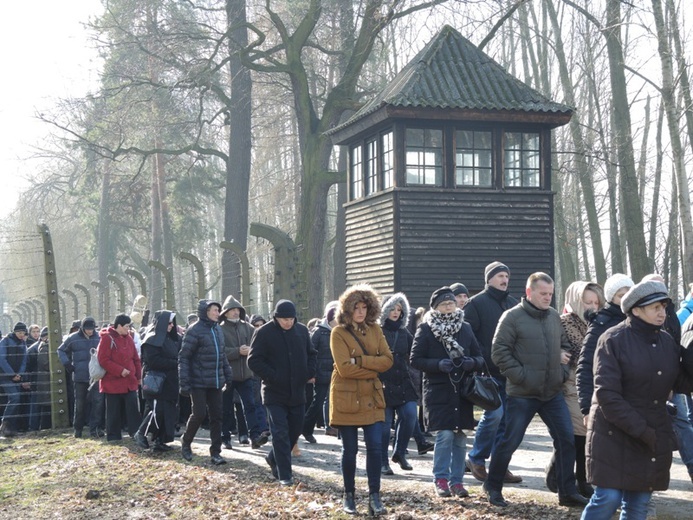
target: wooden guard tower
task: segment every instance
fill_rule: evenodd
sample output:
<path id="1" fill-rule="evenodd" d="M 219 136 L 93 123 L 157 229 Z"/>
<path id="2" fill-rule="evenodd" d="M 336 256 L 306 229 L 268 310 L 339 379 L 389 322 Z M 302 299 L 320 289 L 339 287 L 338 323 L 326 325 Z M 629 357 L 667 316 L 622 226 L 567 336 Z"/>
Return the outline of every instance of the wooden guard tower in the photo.
<path id="1" fill-rule="evenodd" d="M 527 276 L 536 270 L 554 274 L 553 193 L 551 189 L 551 129 L 569 122 L 573 109 L 554 102 L 515 78 L 451 27 L 446 25 L 380 93 L 343 124 L 331 130 L 333 143 L 349 146 L 348 199 L 346 206 L 346 285 L 367 282 L 383 294 L 404 291 L 414 306 L 426 306 L 431 292 L 440 286 L 462 281 L 474 293 L 484 288 L 484 267 L 495 259 L 506 263 L 511 271 L 511 290 L 514 295 L 522 294 Z"/>

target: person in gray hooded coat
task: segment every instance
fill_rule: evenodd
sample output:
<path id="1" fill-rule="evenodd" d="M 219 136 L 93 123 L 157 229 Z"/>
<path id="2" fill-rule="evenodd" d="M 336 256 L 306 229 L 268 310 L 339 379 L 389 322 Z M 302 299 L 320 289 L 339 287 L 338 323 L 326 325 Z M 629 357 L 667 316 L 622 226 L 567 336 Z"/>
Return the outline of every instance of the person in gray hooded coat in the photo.
<path id="1" fill-rule="evenodd" d="M 231 433 L 234 410 L 234 392 L 237 392 L 241 400 L 244 415 L 249 431 L 252 448 L 256 449 L 267 443 L 269 436 L 268 426 L 265 414 L 260 405 L 255 399 L 254 390 L 253 373 L 248 366 L 248 355 L 250 351 L 250 343 L 255 329 L 247 321 L 245 308 L 230 294 L 224 302 L 220 315 L 221 329 L 224 335 L 225 352 L 233 373 L 233 380 L 223 393 L 223 409 L 222 440 L 223 446 L 227 449 L 231 449 Z"/>

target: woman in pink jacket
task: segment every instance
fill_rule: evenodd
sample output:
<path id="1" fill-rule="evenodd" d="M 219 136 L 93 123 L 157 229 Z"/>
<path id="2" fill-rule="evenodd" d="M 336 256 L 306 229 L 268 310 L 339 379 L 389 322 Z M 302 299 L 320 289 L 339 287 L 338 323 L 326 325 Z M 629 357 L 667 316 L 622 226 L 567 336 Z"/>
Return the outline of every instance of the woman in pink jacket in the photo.
<path id="1" fill-rule="evenodd" d="M 98 348 L 98 358 L 100 364 L 106 372 L 105 376 L 100 380 L 100 392 L 105 394 L 107 441 L 122 440 L 121 434 L 122 424 L 121 411 L 124 403 L 128 432 L 132 438 L 137 430 L 141 420 L 137 393 L 139 382 L 141 378 L 141 362 L 130 332 L 131 318 L 124 314 L 119 314 L 115 319 L 113 324 L 100 332 L 100 340 Z"/>

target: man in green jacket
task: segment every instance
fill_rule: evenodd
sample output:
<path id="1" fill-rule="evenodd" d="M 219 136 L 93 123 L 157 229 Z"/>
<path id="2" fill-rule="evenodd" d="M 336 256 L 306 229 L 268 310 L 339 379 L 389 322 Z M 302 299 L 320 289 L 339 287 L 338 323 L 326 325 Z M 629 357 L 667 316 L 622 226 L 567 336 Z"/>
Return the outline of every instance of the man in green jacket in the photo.
<path id="1" fill-rule="evenodd" d="M 529 276 L 526 286 L 526 296 L 519 304 L 504 312 L 499 321 L 492 345 L 492 360 L 507 379 L 506 387 L 507 397 L 505 413 L 506 429 L 491 458 L 487 479 L 483 487 L 491 504 L 503 507 L 508 505 L 502 495 L 503 480 L 514 452 L 518 448 L 533 417 L 538 413 L 547 427 L 556 447 L 556 463 L 560 505 L 583 507 L 588 501 L 577 492 L 574 473 L 575 457 L 574 437 L 570 415 L 562 393 L 562 385 L 568 375 L 567 368 L 569 343 L 556 310 L 551 307 L 555 284 L 549 275 L 539 272 Z"/>

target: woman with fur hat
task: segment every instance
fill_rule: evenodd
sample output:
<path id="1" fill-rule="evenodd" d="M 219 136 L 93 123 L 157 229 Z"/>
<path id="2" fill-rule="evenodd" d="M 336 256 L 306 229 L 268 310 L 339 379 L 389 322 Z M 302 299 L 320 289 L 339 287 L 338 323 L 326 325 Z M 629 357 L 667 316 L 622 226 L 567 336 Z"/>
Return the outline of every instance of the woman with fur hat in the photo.
<path id="1" fill-rule="evenodd" d="M 393 363 L 393 356 L 377 321 L 380 314 L 379 296 L 368 284 L 352 286 L 340 296 L 337 317 L 337 326 L 331 330 L 330 347 L 334 361 L 334 369 L 331 380 L 329 410 L 331 426 L 339 428 L 342 440 L 341 470 L 344 482 L 344 493 L 343 510 L 349 514 L 356 514 L 355 490 L 356 455 L 358 447 L 358 427 L 363 429 L 366 446 L 366 468 L 368 477 L 369 497 L 368 508 L 371 515 L 381 515 L 387 512 L 380 499 L 381 451 L 383 421 L 385 417 L 385 401 L 382 384 L 378 375 L 390 369 Z"/>
<path id="2" fill-rule="evenodd" d="M 380 324 L 393 356 L 393 366 L 387 371 L 379 375 L 383 387 L 386 404 L 382 441 L 382 463 L 381 474 L 392 476 L 393 472 L 389 465 L 388 458 L 390 431 L 395 412 L 398 416 L 395 439 L 395 446 L 392 461 L 399 464 L 402 470 L 412 470 L 413 468 L 406 458 L 406 450 L 417 420 L 417 395 L 410 376 L 409 367 L 409 359 L 413 338 L 407 327 L 410 308 L 407 298 L 403 293 L 396 293 L 384 302 L 380 319 Z"/>
<path id="3" fill-rule="evenodd" d="M 457 307 L 454 292 L 448 287 L 442 287 L 433 292 L 430 301 L 431 310 L 427 312 L 415 335 L 411 356 L 411 365 L 423 372 L 423 392 L 424 420 L 429 431 L 436 431 L 433 469 L 436 494 L 442 497 L 456 496 L 467 497 L 468 493 L 462 482 L 465 468 L 466 437 L 464 430 L 474 429 L 473 404 L 462 396 L 461 387 L 464 374 L 484 368 L 484 358 L 470 325 L 464 321 L 464 311 Z"/>
<path id="4" fill-rule="evenodd" d="M 666 401 L 671 391 L 688 394 L 693 387 L 693 379 L 690 374 L 690 358 L 693 353 L 681 348 L 671 336 L 662 329 L 667 316 L 666 307 L 672 304 L 666 287 L 662 282 L 644 281 L 633 286 L 621 299 L 621 309 L 627 317 L 625 321 L 607 330 L 599 339 L 594 359 L 594 391 L 587 429 L 587 445 L 586 454 L 588 479 L 596 488 L 582 515 L 582 520 L 609 519 L 621 507 L 621 518 L 646 519 L 647 507 L 654 490 L 667 490 L 669 483 L 672 454 L 676 441 L 666 406 Z"/>

